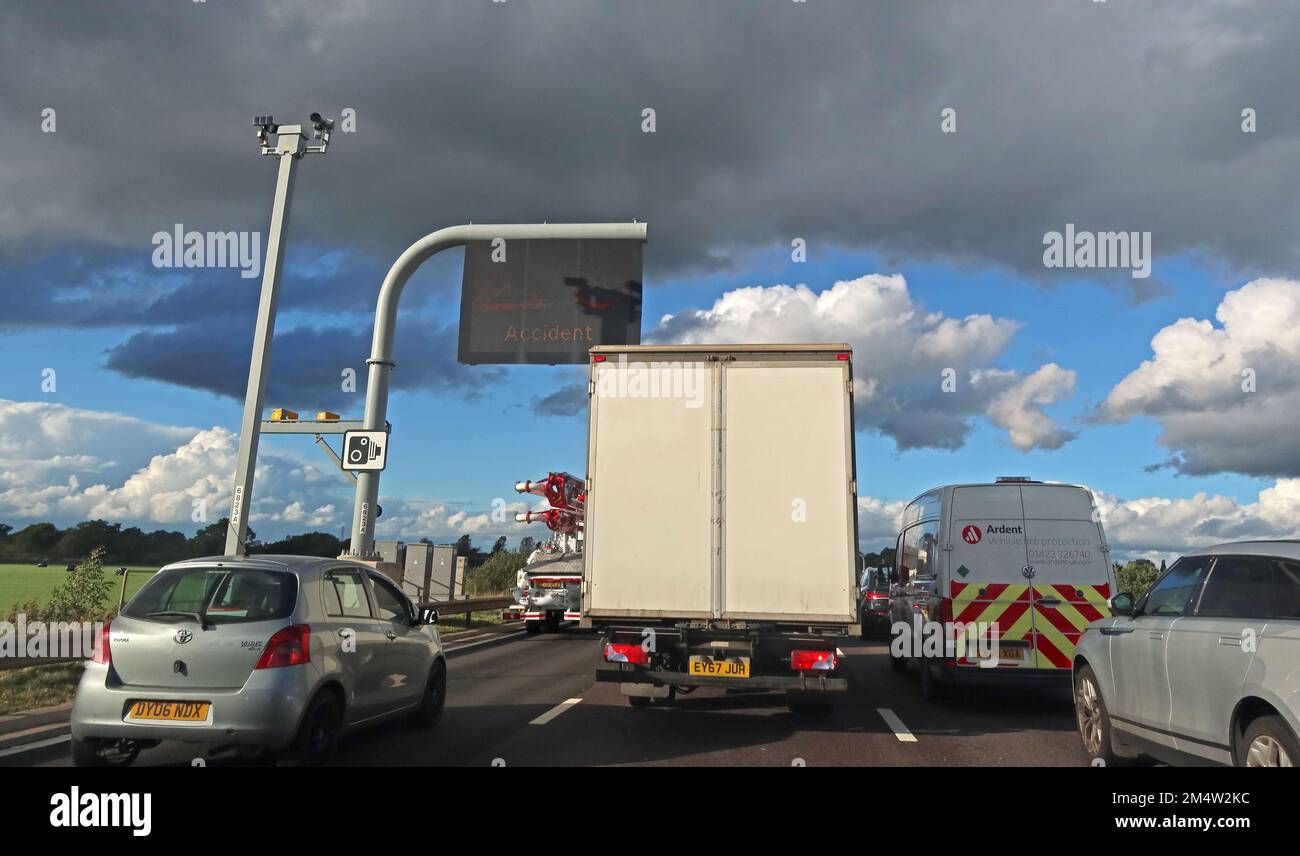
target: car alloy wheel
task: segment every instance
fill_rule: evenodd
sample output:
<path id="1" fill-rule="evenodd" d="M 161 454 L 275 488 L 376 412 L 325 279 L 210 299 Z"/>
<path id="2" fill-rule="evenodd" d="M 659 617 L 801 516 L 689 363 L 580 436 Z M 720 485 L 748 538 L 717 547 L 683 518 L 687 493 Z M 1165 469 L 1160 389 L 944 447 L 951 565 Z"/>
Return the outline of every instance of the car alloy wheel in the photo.
<path id="1" fill-rule="evenodd" d="M 1095 685 L 1089 676 L 1081 676 L 1076 696 L 1076 708 L 1079 730 L 1086 749 L 1091 756 L 1098 757 L 1102 755 L 1102 740 L 1103 736 L 1102 715 L 1098 692 Z"/>
<path id="2" fill-rule="evenodd" d="M 1264 734 L 1255 737 L 1247 749 L 1246 766 L 1251 767 L 1293 767 L 1293 762 L 1281 743 L 1271 736 Z"/>

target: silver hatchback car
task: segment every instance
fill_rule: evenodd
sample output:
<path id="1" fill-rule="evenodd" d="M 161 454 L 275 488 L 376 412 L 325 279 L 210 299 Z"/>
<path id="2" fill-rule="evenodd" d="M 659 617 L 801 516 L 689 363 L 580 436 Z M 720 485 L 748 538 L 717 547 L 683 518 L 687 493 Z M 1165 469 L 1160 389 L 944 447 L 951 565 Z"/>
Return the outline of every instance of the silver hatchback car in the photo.
<path id="1" fill-rule="evenodd" d="M 130 764 L 141 750 L 168 739 L 233 747 L 250 756 L 287 757 L 309 765 L 327 761 L 342 733 L 401 714 L 423 727 L 434 727 L 442 714 L 446 693 L 446 662 L 433 611 L 418 612 L 393 582 L 363 564 L 313 557 L 269 556 L 199 558 L 166 566 L 152 577 L 105 630 L 78 686 L 71 718 L 73 760 L 79 765 Z"/>
<path id="2" fill-rule="evenodd" d="M 1246 766 L 1293 766 L 1300 762 L 1300 547 L 1300 541 L 1257 541 L 1223 545 L 1185 555 L 1164 573 L 1138 602 L 1123 592 L 1110 600 L 1114 617 L 1089 624 L 1078 645 L 1074 661 L 1074 692 L 1078 725 L 1084 746 L 1091 757 L 1112 764 L 1146 754 L 1170 763 L 1213 763 Z"/>

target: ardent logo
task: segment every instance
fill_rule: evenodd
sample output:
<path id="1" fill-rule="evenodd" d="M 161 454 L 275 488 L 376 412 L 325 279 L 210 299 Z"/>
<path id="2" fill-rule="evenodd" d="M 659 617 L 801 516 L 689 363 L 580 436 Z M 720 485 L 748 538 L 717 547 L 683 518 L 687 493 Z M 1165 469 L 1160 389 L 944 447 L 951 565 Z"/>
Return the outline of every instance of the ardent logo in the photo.
<path id="1" fill-rule="evenodd" d="M 982 538 L 982 533 L 979 527 L 975 525 L 966 525 L 962 531 L 962 537 L 965 542 L 969 544 L 978 544 Z"/>

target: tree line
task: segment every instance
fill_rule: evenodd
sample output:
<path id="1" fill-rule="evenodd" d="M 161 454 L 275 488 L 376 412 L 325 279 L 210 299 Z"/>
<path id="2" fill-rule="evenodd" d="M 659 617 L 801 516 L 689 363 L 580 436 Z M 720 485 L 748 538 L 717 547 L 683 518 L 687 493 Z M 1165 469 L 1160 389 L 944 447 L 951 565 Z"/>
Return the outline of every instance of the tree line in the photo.
<path id="1" fill-rule="evenodd" d="M 123 565 L 160 566 L 179 560 L 224 554 L 228 518 L 222 518 L 188 536 L 181 532 L 161 529 L 150 532 L 99 519 L 81 522 L 62 529 L 49 522 L 34 523 L 16 531 L 10 524 L 0 523 L 0 561 L 34 563 L 47 560 L 50 564 L 78 563 L 86 559 L 97 548 L 103 548 L 103 563 L 109 566 Z M 271 542 L 260 541 L 250 527 L 246 542 L 249 553 L 337 557 L 349 547 L 349 541 L 324 532 L 306 532 Z M 456 542 L 458 555 L 468 556 L 468 567 L 475 568 L 506 549 L 506 536 L 499 537 L 488 551 L 475 547 L 467 534 Z M 525 557 L 537 546 L 534 537 L 521 537 L 518 551 Z"/>

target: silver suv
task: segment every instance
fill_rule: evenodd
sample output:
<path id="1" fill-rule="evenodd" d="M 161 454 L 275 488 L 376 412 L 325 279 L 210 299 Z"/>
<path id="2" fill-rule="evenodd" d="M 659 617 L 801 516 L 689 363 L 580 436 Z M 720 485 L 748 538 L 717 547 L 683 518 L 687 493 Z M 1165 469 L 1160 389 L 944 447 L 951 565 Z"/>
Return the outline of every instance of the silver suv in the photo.
<path id="1" fill-rule="evenodd" d="M 1249 766 L 1294 766 L 1300 757 L 1300 541 L 1258 541 L 1223 545 L 1187 554 L 1166 571 L 1139 601 L 1122 592 L 1110 600 L 1114 617 L 1091 624 L 1079 642 L 1074 660 L 1074 690 L 1078 727 L 1087 753 L 1107 763 L 1118 763 L 1144 753 L 1171 763 L 1216 763 Z"/>
<path id="2" fill-rule="evenodd" d="M 420 726 L 433 727 L 441 717 L 446 695 L 446 661 L 432 611 L 419 612 L 392 582 L 363 564 L 314 557 L 258 556 L 196 559 L 169 565 L 153 576 L 105 630 L 78 686 L 71 720 L 73 760 L 79 765 L 130 764 L 142 749 L 166 740 L 227 745 L 258 757 L 288 756 L 307 765 L 328 761 L 341 733 L 401 714 Z"/>

